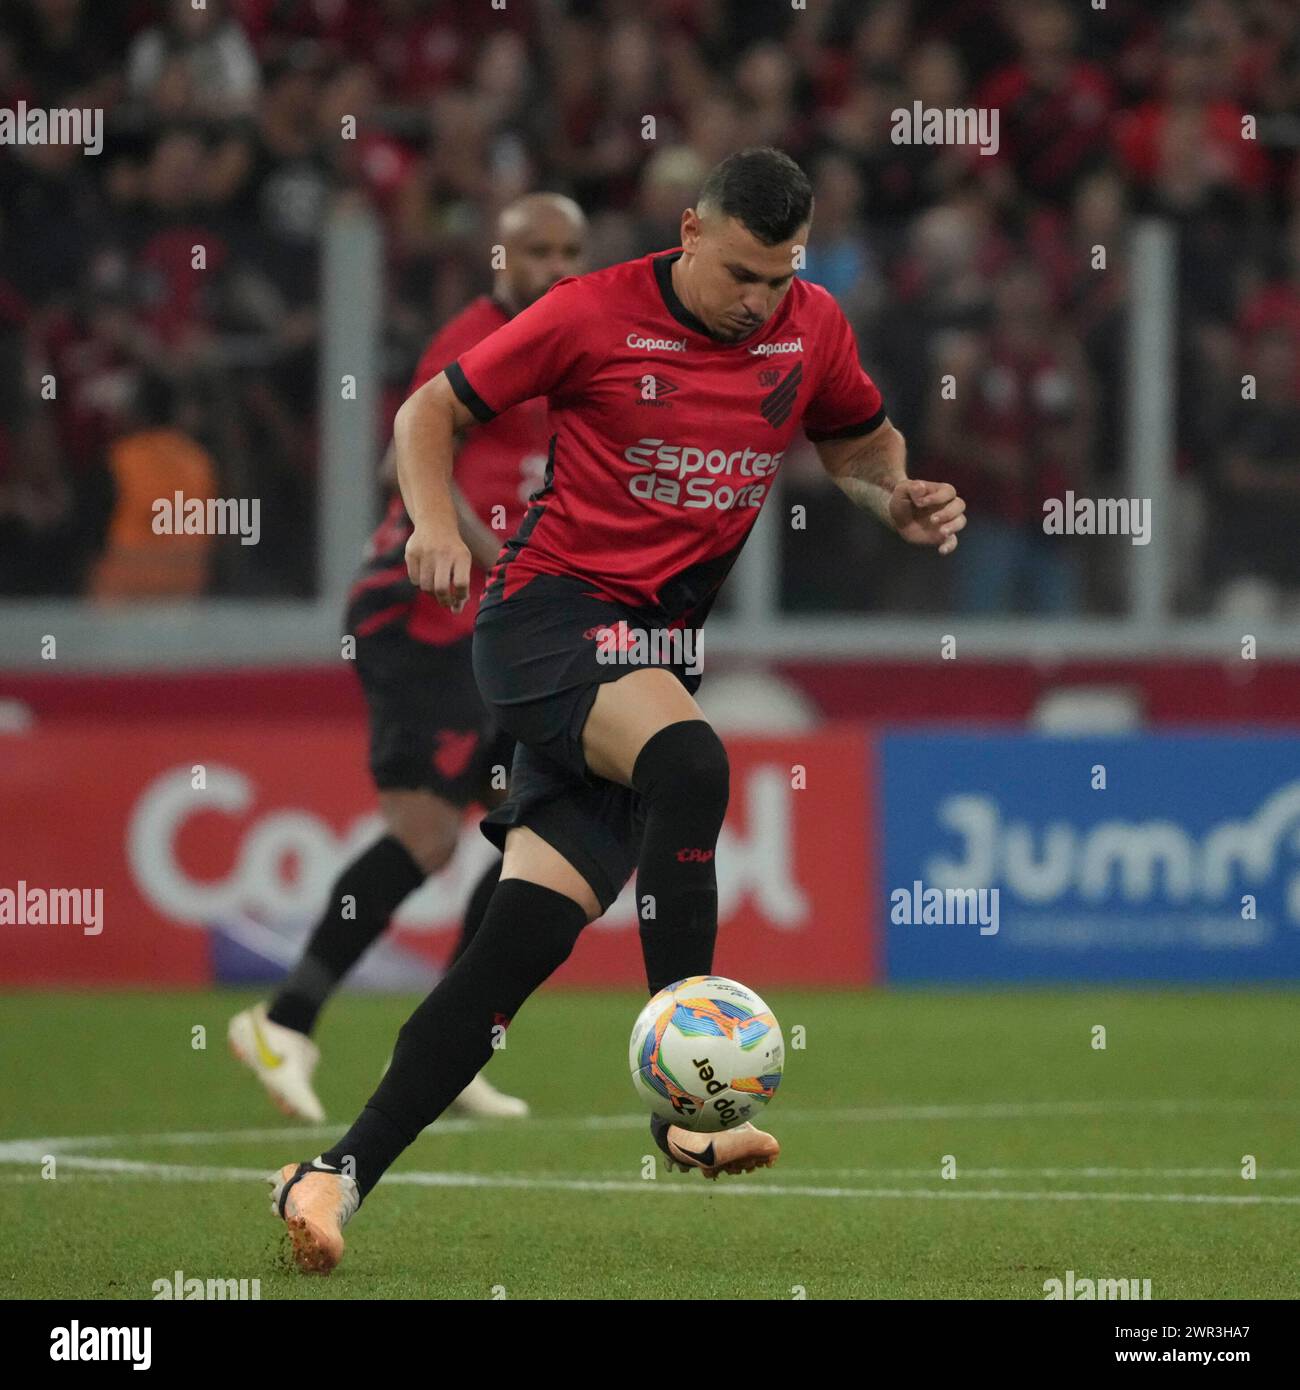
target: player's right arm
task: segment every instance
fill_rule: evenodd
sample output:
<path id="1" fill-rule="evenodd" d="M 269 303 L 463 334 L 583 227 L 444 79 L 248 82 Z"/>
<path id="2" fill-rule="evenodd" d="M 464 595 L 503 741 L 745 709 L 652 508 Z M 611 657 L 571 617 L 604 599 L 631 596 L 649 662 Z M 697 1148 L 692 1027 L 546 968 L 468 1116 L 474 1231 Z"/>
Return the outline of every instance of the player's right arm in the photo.
<path id="1" fill-rule="evenodd" d="M 440 603 L 455 608 L 468 594 L 470 553 L 458 530 L 451 480 L 455 434 L 476 422 L 486 423 L 515 405 L 535 397 L 571 394 L 583 381 L 593 360 L 585 348 L 594 314 L 581 280 L 569 279 L 559 282 L 538 300 L 462 354 L 448 368 L 411 395 L 398 412 L 394 426 L 399 486 L 414 528 L 406 549 L 408 571 L 414 584 L 434 594 Z"/>
<path id="2" fill-rule="evenodd" d="M 399 408 L 393 424 L 397 480 L 413 529 L 405 550 L 409 577 L 416 586 L 435 595 L 438 602 L 458 612 L 468 597 L 472 555 L 461 535 L 452 484 L 452 473 L 456 436 L 474 424 L 474 416 L 453 392 L 444 371 L 415 391 Z"/>
<path id="3" fill-rule="evenodd" d="M 414 530 L 406 546 L 406 568 L 415 584 L 438 597 L 438 602 L 454 607 L 470 593 L 470 552 L 456 528 L 456 509 L 452 494 L 452 452 L 456 432 L 487 421 L 525 400 L 574 391 L 590 368 L 591 356 L 583 347 L 590 337 L 592 309 L 580 279 L 563 279 L 538 300 L 476 344 L 407 399 L 393 424 L 393 438 L 398 446 L 398 480 Z"/>
<path id="4" fill-rule="evenodd" d="M 498 557 L 501 546 L 501 538 L 482 522 L 468 502 L 453 478 L 451 492 L 458 519 L 461 536 L 470 550 L 473 561 L 484 571 L 490 570 Z M 396 466 L 396 448 L 391 440 L 379 469 L 379 480 L 386 489 L 396 489 L 398 485 Z"/>

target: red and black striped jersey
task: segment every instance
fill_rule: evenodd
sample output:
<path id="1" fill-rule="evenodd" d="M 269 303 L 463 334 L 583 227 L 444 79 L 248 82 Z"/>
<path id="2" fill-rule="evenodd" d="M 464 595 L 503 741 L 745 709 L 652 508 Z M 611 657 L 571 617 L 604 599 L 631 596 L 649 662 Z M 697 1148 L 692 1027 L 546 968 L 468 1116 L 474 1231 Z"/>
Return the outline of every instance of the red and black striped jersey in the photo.
<path id="1" fill-rule="evenodd" d="M 413 527 L 399 494 L 393 496 L 367 547 L 364 565 L 348 597 L 353 636 L 364 636 L 400 622 L 412 638 L 427 643 L 444 644 L 470 638 L 485 577 L 476 565 L 471 572 L 469 600 L 457 614 L 411 584 L 407 575 L 405 548 Z M 528 399 L 499 414 L 491 423 L 470 432 L 457 452 L 452 472 L 458 487 L 475 513 L 504 539 L 519 525 L 529 497 L 542 486 L 547 454 L 548 425 L 545 399 Z M 430 341 L 414 373 L 408 396 L 480 341 L 510 321 L 510 314 L 498 300 L 482 295 L 465 308 Z"/>
<path id="2" fill-rule="evenodd" d="M 552 437 L 544 484 L 489 574 L 483 605 L 507 600 L 540 574 L 580 578 L 593 592 L 638 609 L 658 610 L 671 622 L 701 623 L 748 535 L 787 449 L 801 426 L 813 441 L 870 433 L 886 419 L 879 391 L 861 366 L 852 328 L 830 294 L 797 277 L 770 320 L 740 342 L 721 342 L 679 301 L 670 276 L 678 251 L 652 255 L 557 283 L 548 293 L 446 368 L 452 387 L 478 420 L 489 423 L 535 395 L 549 398 Z"/>

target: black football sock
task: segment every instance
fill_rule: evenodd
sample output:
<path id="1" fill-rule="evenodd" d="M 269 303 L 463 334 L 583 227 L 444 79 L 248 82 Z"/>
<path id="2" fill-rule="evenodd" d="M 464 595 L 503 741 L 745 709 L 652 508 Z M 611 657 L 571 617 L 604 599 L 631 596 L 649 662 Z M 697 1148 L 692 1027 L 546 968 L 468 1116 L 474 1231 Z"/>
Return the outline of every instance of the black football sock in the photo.
<path id="1" fill-rule="evenodd" d="M 463 955 L 480 927 L 490 901 L 500 879 L 503 857 L 499 855 L 484 872 L 473 889 L 464 912 L 461 929 L 452 955 L 448 963 L 448 968 Z"/>
<path id="2" fill-rule="evenodd" d="M 684 977 L 711 973 L 717 927 L 716 846 L 729 798 L 729 765 L 724 745 L 705 720 L 687 720 L 668 725 L 649 738 L 637 755 L 631 781 L 646 806 L 646 825 L 638 864 L 636 887 L 641 945 L 651 994 Z"/>
<path id="3" fill-rule="evenodd" d="M 587 918 L 584 909 L 563 894 L 521 879 L 507 879 L 498 884 L 473 942 L 401 1029 L 389 1069 L 349 1132 L 322 1156 L 323 1161 L 356 1177 L 363 1199 L 404 1149 L 451 1103 L 487 1062 L 511 1020 L 523 1003 L 568 957 Z"/>
<path id="4" fill-rule="evenodd" d="M 295 968 L 284 982 L 268 1010 L 269 1020 L 308 1035 L 313 1031 L 321 1007 L 346 974 L 385 929 L 398 906 L 425 881 L 426 875 L 402 843 L 390 834 L 361 853 L 342 872 L 332 887 L 327 906 Z"/>

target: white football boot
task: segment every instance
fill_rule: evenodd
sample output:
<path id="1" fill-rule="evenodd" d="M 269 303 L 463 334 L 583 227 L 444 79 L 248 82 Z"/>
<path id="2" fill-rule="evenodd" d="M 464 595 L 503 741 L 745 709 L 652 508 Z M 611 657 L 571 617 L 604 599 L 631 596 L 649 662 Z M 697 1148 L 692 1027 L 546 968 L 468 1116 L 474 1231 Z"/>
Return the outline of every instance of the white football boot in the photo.
<path id="1" fill-rule="evenodd" d="M 319 1060 L 319 1049 L 306 1035 L 268 1020 L 265 1004 L 259 1003 L 233 1017 L 228 1024 L 228 1045 L 233 1055 L 253 1072 L 278 1108 L 289 1117 L 319 1123 L 326 1119 L 323 1108 L 310 1083 Z"/>
<path id="2" fill-rule="evenodd" d="M 481 1118 L 525 1118 L 530 1112 L 530 1106 L 522 1099 L 505 1094 L 496 1088 L 480 1072 L 450 1105 L 449 1111 L 463 1116 Z"/>
<path id="3" fill-rule="evenodd" d="M 526 1101 L 503 1093 L 493 1086 L 480 1072 L 450 1104 L 447 1112 L 466 1117 L 489 1119 L 523 1118 L 529 1115 L 530 1108 Z M 381 1077 L 387 1073 L 392 1061 L 391 1055 L 381 1071 Z M 434 1130 L 437 1121 L 425 1127 L 425 1133 Z"/>

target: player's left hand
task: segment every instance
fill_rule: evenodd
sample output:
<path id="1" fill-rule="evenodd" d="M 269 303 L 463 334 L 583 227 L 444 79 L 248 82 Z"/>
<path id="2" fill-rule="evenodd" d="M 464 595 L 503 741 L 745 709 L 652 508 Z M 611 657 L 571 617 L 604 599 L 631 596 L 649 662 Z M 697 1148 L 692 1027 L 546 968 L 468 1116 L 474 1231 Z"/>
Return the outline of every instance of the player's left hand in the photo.
<path id="1" fill-rule="evenodd" d="M 951 484 L 911 479 L 905 479 L 896 486 L 889 500 L 889 515 L 899 535 L 912 544 L 937 547 L 940 555 L 950 554 L 958 545 L 957 533 L 966 526 L 966 505 Z"/>

